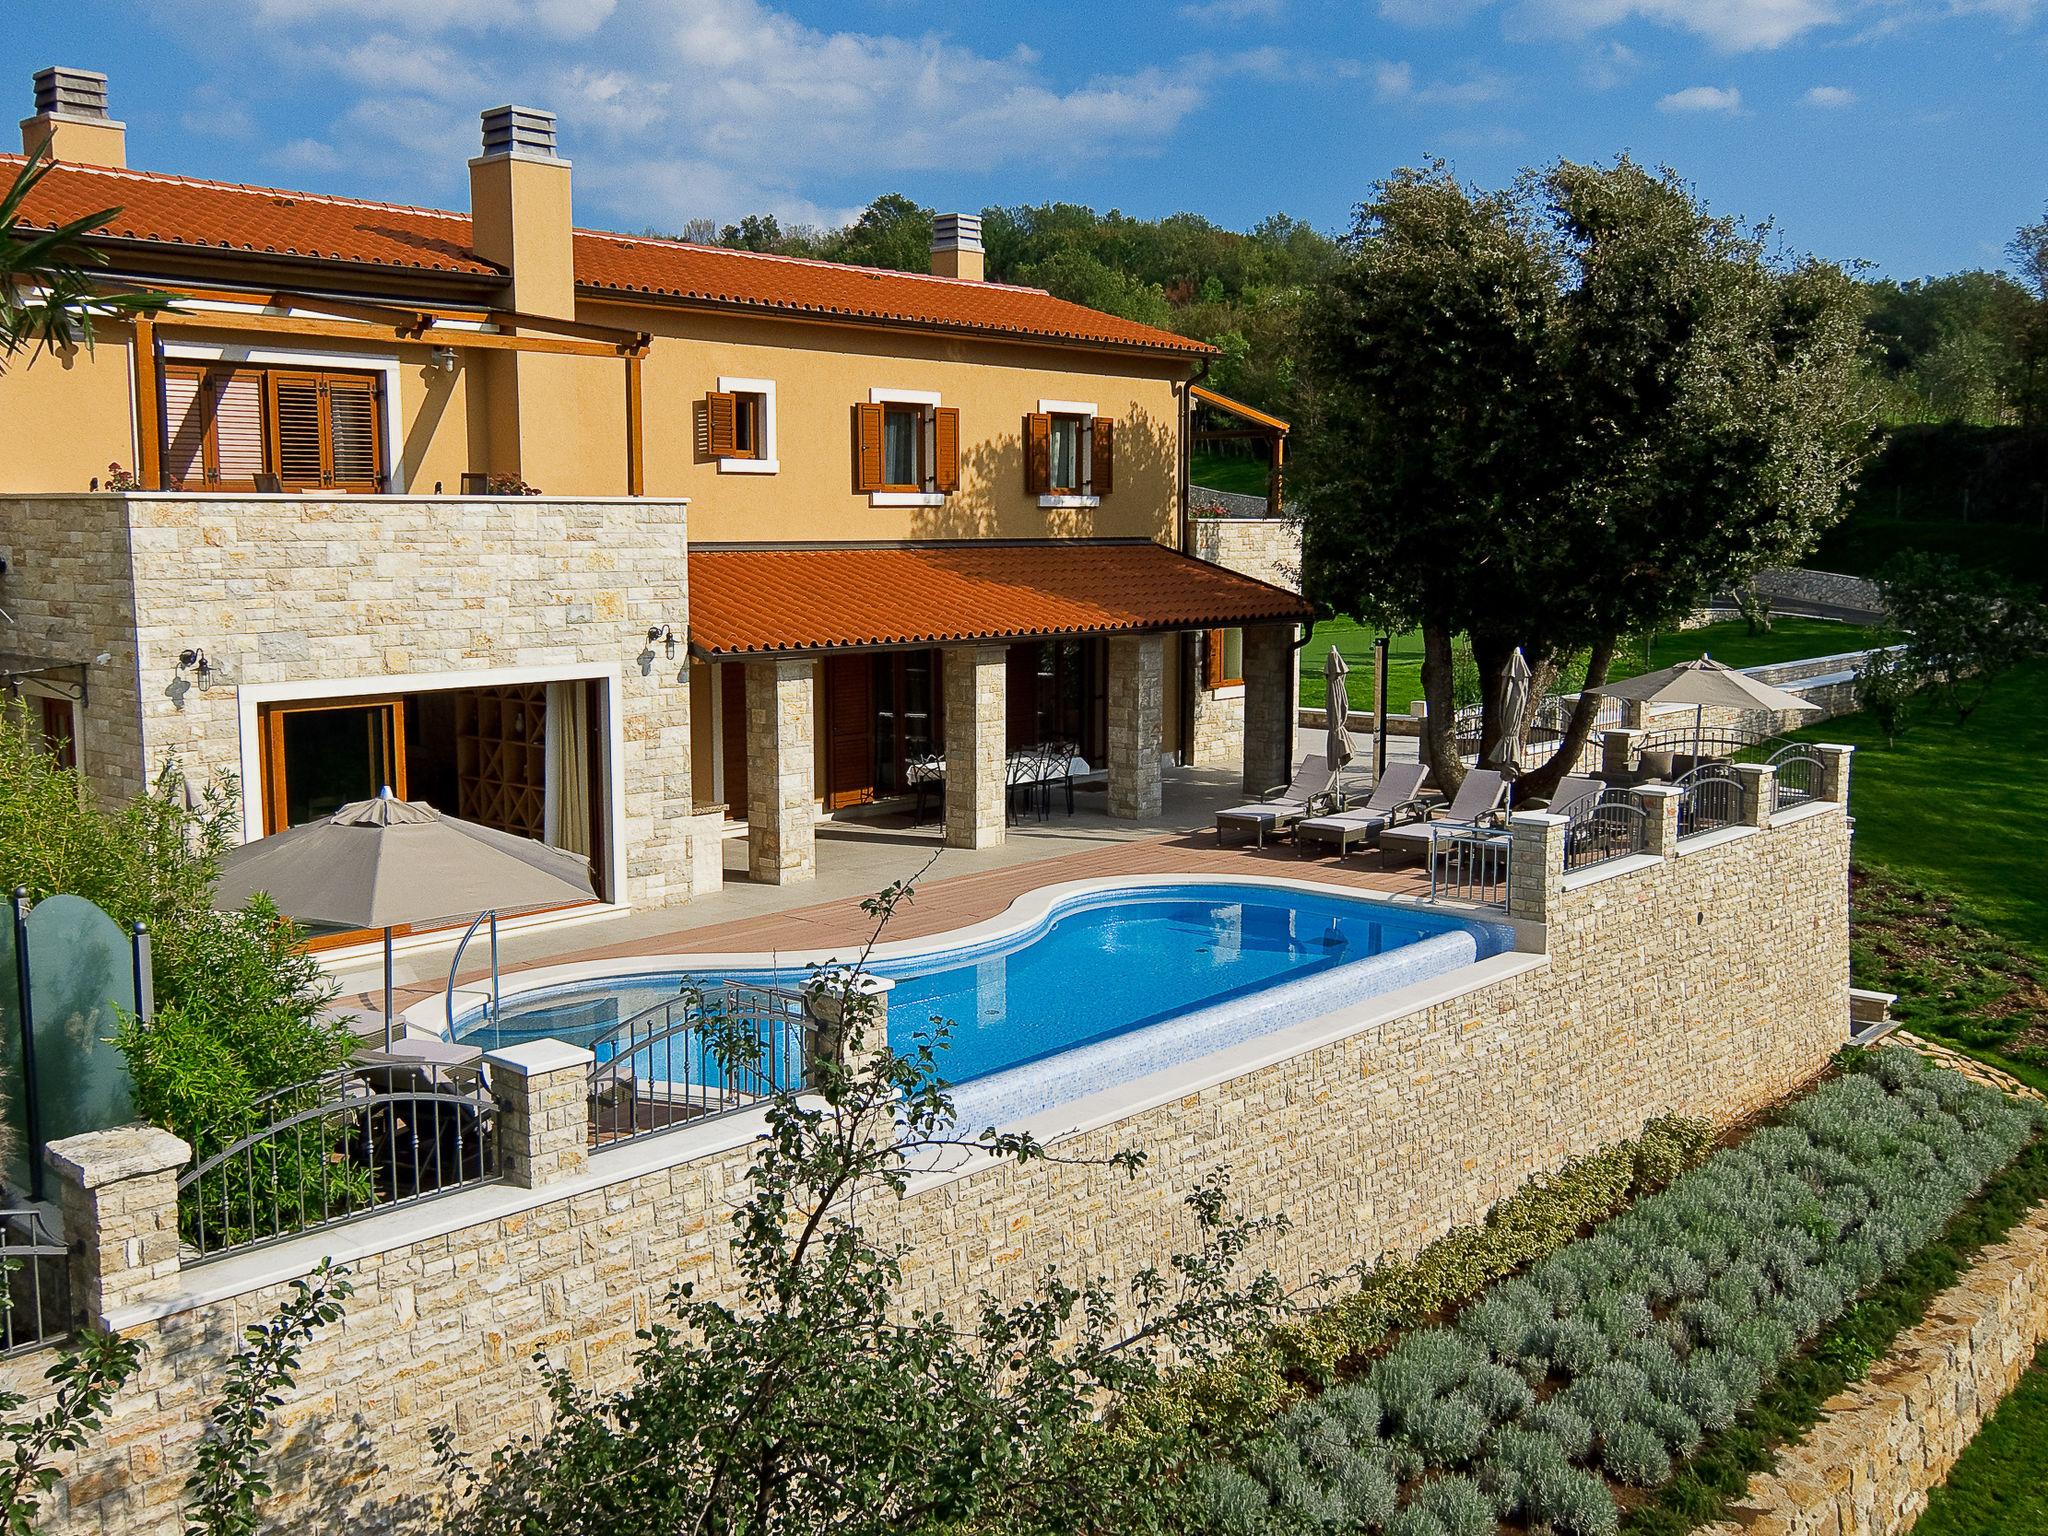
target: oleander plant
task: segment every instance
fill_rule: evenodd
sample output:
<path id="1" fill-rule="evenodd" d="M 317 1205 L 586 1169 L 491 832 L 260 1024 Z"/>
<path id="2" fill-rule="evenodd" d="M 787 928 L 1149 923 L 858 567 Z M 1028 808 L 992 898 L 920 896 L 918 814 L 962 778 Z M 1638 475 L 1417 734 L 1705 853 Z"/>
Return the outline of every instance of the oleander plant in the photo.
<path id="1" fill-rule="evenodd" d="M 1601 1227 L 1471 1301 L 1449 1325 L 1409 1330 L 1357 1376 L 1293 1407 L 1241 1456 L 1203 1468 L 1193 1481 L 1200 1528 L 1229 1536 L 1275 1536 L 1344 1530 L 1399 1536 L 1492 1536 L 1502 1521 L 1563 1536 L 1611 1536 L 1620 1526 L 1616 1489 L 1656 1489 L 1711 1434 L 1732 1425 L 1790 1360 L 1857 1299 L 1942 1233 L 1952 1218 L 2043 1129 L 2042 1113 L 1894 1049 L 1850 1057 L 1847 1070 L 1734 1147 L 1718 1153 Z"/>

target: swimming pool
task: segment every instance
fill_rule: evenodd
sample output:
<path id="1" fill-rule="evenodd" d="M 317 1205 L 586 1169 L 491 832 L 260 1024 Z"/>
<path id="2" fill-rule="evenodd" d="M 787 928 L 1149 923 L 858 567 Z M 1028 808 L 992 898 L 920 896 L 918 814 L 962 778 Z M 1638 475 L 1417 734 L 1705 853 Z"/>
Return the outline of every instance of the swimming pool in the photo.
<path id="1" fill-rule="evenodd" d="M 1013 1117 L 1512 949 L 1509 925 L 1285 882 L 1175 879 L 1056 888 L 1024 898 L 1005 918 L 953 935 L 878 949 L 869 969 L 893 984 L 888 1000 L 888 1041 L 900 1051 L 942 1023 L 951 1027 L 939 1069 L 953 1085 L 961 1122 Z M 715 957 L 550 984 L 505 999 L 494 1031 L 480 1009 L 458 1023 L 457 1035 L 491 1045 L 547 1036 L 590 1045 L 621 1020 L 674 995 L 688 980 L 800 988 L 816 963 L 854 958 L 843 953 L 764 967 L 759 956 Z"/>

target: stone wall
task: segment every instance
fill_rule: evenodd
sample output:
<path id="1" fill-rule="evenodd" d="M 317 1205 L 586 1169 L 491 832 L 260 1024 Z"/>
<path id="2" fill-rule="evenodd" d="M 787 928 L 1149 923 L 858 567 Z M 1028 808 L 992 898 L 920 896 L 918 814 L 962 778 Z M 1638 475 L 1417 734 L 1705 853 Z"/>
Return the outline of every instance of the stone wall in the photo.
<path id="1" fill-rule="evenodd" d="M 1301 529 L 1296 520 L 1264 517 L 1265 498 L 1239 497 L 1239 501 L 1255 504 L 1257 512 L 1231 517 L 1197 517 L 1192 521 L 1197 557 L 1292 591 L 1300 591 Z M 1238 768 L 1241 764 L 1246 718 L 1246 693 L 1242 684 L 1215 690 L 1195 688 L 1189 762 L 1198 767 Z M 1298 681 L 1290 677 L 1286 704 L 1298 698 Z M 1224 494 L 1197 490 L 1195 502 Z"/>
<path id="2" fill-rule="evenodd" d="M 1410 1253 L 1454 1225 L 1473 1221 L 1520 1184 L 1670 1111 L 1728 1120 L 1767 1105 L 1817 1074 L 1840 1042 L 1847 1013 L 1847 816 L 1831 801 L 1788 812 L 1767 827 L 1721 834 L 1678 855 L 1565 878 L 1552 868 L 1520 900 L 1544 925 L 1523 930 L 1548 952 L 1508 955 L 1400 998 L 1368 1001 L 1121 1091 L 1114 1108 L 1075 1108 L 1060 1149 L 1086 1159 L 1136 1144 L 1150 1153 L 1137 1177 L 1059 1162 L 977 1167 L 920 1180 L 905 1199 L 872 1208 L 877 1236 L 905 1243 L 905 1303 L 959 1311 L 982 1289 L 1016 1298 L 1045 1266 L 1125 1281 L 1194 1239 L 1184 1192 L 1221 1165 L 1240 1207 L 1295 1223 L 1247 1256 L 1293 1285 L 1361 1258 Z M 534 1428 L 544 1407 L 530 1358 L 537 1349 L 600 1385 L 626 1375 L 635 1338 L 676 1278 L 714 1295 L 729 1282 L 726 1215 L 741 1186 L 754 1125 L 744 1116 L 593 1153 L 586 1168 L 536 1190 L 491 1186 L 176 1273 L 126 1291 L 108 1318 L 150 1346 L 141 1380 L 124 1394 L 110 1436 L 82 1460 L 47 1529 L 115 1536 L 164 1529 L 225 1347 L 324 1253 L 351 1263 L 359 1287 L 344 1322 L 309 1348 L 299 1390 L 285 1411 L 272 1529 L 405 1530 L 435 1485 L 427 1434 L 440 1425 L 476 1452 Z M 45 1356 L 0 1362 L 0 1383 L 35 1393 Z M 1553 818 L 1530 818 L 1539 842 L 1561 848 Z"/>
<path id="3" fill-rule="evenodd" d="M 468 674 L 584 666 L 615 672 L 606 708 L 617 709 L 622 738 L 624 896 L 643 905 L 681 899 L 722 877 L 719 857 L 692 857 L 717 828 L 692 813 L 688 694 L 682 665 L 645 637 L 657 624 L 684 633 L 688 603 L 684 503 L 648 500 L 135 494 L 0 497 L 0 543 L 12 547 L 15 563 L 0 603 L 55 651 L 110 658 L 90 670 L 90 702 L 79 712 L 86 773 L 110 800 L 131 796 L 171 756 L 196 778 L 244 765 L 245 688 L 268 684 L 374 693 L 378 687 L 462 686 Z M 186 649 L 205 651 L 207 671 L 179 665 Z"/>
<path id="4" fill-rule="evenodd" d="M 1922 1322 L 1904 1334 L 1862 1380 L 1828 1401 L 1824 1415 L 1802 1442 L 1782 1453 L 1773 1472 L 1754 1478 L 1732 1521 L 1707 1528 L 1706 1536 L 1769 1532 L 1776 1536 L 1906 1536 L 1927 1506 L 1929 1491 L 1940 1484 L 1994 1409 L 2030 1367 L 2039 1346 L 2048 1339 L 2048 1207 L 2038 1207 L 1999 1244 L 1986 1249 L 1959 1283 L 1935 1299 Z"/>

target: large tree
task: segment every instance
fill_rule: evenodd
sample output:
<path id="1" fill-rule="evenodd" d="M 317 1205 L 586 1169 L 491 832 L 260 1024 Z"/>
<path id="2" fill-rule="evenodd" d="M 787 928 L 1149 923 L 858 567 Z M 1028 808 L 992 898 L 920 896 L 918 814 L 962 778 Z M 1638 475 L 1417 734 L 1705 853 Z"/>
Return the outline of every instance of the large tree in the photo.
<path id="1" fill-rule="evenodd" d="M 1718 588 L 1805 551 L 1834 518 L 1868 440 L 1861 307 L 1851 280 L 1828 263 L 1773 257 L 1762 232 L 1710 215 L 1675 173 L 1649 171 L 1624 157 L 1609 166 L 1561 162 L 1496 193 L 1464 187 L 1440 162 L 1394 174 L 1357 213 L 1342 266 L 1320 284 L 1306 319 L 1303 434 L 1292 485 L 1306 509 L 1305 578 L 1321 605 L 1379 625 L 1422 627 L 1431 753 L 1449 784 L 1461 779 L 1452 701 L 1452 638 L 1467 634 L 1484 683 L 1479 760 L 1496 763 L 1526 737 L 1533 711 L 1506 719 L 1504 684 L 1517 647 L 1533 665 L 1536 699 L 1581 652 L 1589 685 L 1603 681 L 1619 638 L 1679 617 Z M 1586 695 L 1553 756 L 1526 774 L 1523 794 L 1547 794 L 1582 749 L 1597 703 Z"/>

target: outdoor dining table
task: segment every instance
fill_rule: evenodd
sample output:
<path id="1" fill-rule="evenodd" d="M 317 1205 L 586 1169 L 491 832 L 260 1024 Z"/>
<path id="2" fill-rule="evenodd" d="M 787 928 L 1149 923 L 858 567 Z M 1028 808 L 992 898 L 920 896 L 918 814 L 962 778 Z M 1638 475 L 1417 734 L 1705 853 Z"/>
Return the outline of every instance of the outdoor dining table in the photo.
<path id="1" fill-rule="evenodd" d="M 924 820 L 928 793 L 935 784 L 942 795 L 947 775 L 946 760 L 941 754 L 910 763 L 906 771 L 905 784 L 916 791 L 915 819 L 920 822 Z M 1019 773 L 1027 763 L 1047 761 L 1048 754 L 1042 751 L 1017 750 L 1006 755 L 1004 779 L 1006 800 L 1013 801 L 1016 792 L 1058 782 L 1060 779 L 1020 778 Z M 1092 771 L 1085 759 L 1077 754 L 1063 761 L 1066 773 L 1060 777 L 1080 777 Z"/>

